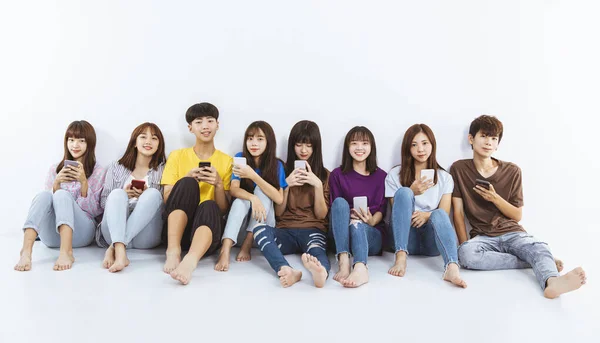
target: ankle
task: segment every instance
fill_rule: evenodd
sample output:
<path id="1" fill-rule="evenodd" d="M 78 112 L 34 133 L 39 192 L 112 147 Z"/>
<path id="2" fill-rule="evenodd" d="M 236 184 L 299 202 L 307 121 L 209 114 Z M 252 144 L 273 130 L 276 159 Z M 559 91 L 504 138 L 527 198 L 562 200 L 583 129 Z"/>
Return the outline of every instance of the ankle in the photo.
<path id="1" fill-rule="evenodd" d="M 180 246 L 178 247 L 167 247 L 166 254 L 169 255 L 180 255 L 181 253 L 181 248 Z"/>

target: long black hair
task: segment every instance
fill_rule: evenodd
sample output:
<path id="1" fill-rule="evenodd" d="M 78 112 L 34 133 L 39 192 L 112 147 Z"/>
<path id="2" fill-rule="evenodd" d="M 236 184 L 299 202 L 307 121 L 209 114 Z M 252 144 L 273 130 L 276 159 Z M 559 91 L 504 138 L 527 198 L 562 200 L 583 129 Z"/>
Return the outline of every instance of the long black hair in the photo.
<path id="1" fill-rule="evenodd" d="M 295 144 L 303 143 L 312 145 L 312 153 L 307 162 L 310 166 L 314 174 L 324 183 L 327 179 L 328 174 L 323 165 L 321 136 L 318 125 L 314 122 L 307 120 L 303 120 L 294 125 L 290 132 L 288 142 L 288 148 L 286 164 L 286 174 L 289 175 L 294 169 L 294 162 L 297 158 L 295 151 Z"/>

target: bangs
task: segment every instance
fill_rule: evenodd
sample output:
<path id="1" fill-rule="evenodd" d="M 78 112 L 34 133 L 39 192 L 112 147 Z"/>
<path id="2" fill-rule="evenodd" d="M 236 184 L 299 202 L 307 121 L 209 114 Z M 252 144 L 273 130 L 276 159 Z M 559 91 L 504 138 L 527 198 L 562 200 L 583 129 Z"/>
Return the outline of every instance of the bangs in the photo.
<path id="1" fill-rule="evenodd" d="M 150 129 L 151 135 L 156 136 L 160 138 L 160 133 L 159 135 L 158 128 L 153 124 L 147 124 L 140 128 L 139 132 L 141 132 L 137 135 L 144 133 L 149 129 Z"/>
<path id="2" fill-rule="evenodd" d="M 81 123 L 72 123 L 74 124 L 70 125 L 65 134 L 66 137 L 69 138 L 82 139 L 80 138 L 87 139 L 88 137 L 87 132 Z"/>
<path id="3" fill-rule="evenodd" d="M 297 136 L 294 143 L 297 144 L 313 144 L 313 140 L 309 132 L 301 132 L 298 137 Z"/>
<path id="4" fill-rule="evenodd" d="M 501 129 L 499 128 L 495 125 L 491 123 L 483 123 L 479 131 L 487 136 L 498 137 L 500 136 Z"/>
<path id="5" fill-rule="evenodd" d="M 264 134 L 263 130 L 258 127 L 249 127 L 246 132 L 246 139 L 247 139 L 256 135 L 261 135 L 262 133 L 262 136 L 266 137 L 265 132 Z"/>
<path id="6" fill-rule="evenodd" d="M 356 141 L 361 141 L 359 142 L 366 141 L 372 144 L 371 139 L 371 138 L 368 132 L 367 131 L 358 129 L 350 135 L 349 140 L 349 142 Z"/>

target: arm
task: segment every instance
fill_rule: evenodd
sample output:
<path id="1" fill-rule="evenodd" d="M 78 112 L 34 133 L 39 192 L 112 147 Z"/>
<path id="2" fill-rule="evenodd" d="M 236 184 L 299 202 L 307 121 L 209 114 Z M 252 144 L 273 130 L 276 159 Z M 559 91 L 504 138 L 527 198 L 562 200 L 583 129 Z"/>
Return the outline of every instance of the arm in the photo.
<path id="1" fill-rule="evenodd" d="M 325 199 L 324 189 L 322 183 L 318 183 L 314 188 L 315 195 L 314 197 L 315 201 L 314 208 L 314 212 L 317 219 L 325 219 L 328 212 L 328 208 L 327 203 L 328 199 Z"/>
<path id="2" fill-rule="evenodd" d="M 452 197 L 451 201 L 452 203 L 454 224 L 459 243 L 460 244 L 468 240 L 466 229 L 464 214 L 464 210 L 462 198 Z"/>
<path id="3" fill-rule="evenodd" d="M 222 180 L 218 177 L 217 176 L 218 181 L 215 183 L 214 188 L 214 195 L 215 201 L 217 205 L 222 213 L 226 213 L 229 207 L 229 192 L 224 190 L 224 186 Z"/>
<path id="4" fill-rule="evenodd" d="M 511 204 L 500 196 L 495 190 L 491 183 L 488 189 L 478 185 L 474 189 L 474 191 L 481 195 L 484 199 L 493 203 L 500 211 L 505 216 L 518 222 L 522 219 L 522 207 L 517 207 Z"/>
<path id="5" fill-rule="evenodd" d="M 89 185 L 85 196 L 81 195 L 81 196 L 77 198 L 76 202 L 82 209 L 93 217 L 100 215 L 104 211 L 100 205 L 100 197 L 102 192 L 104 181 L 105 175 L 105 171 L 101 166 L 97 166 L 92 174 L 89 179 L 87 183 Z"/>
<path id="6" fill-rule="evenodd" d="M 278 217 L 282 215 L 284 213 L 287 206 L 288 196 L 289 196 L 289 192 L 290 186 L 283 191 L 283 200 L 281 204 L 275 204 L 275 215 Z"/>
<path id="7" fill-rule="evenodd" d="M 451 193 L 449 193 L 443 195 L 440 201 L 438 208 L 444 210 L 449 216 L 452 203 L 452 200 Z"/>

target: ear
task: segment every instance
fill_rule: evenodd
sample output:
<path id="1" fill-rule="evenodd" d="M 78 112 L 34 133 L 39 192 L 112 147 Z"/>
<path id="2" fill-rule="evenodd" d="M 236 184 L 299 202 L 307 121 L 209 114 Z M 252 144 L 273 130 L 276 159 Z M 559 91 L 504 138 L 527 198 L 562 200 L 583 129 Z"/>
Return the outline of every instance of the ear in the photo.
<path id="1" fill-rule="evenodd" d="M 188 124 L 188 129 L 191 134 L 192 132 L 192 125 L 190 124 Z"/>
<path id="2" fill-rule="evenodd" d="M 216 130 L 214 131 L 218 131 L 220 126 L 220 124 L 218 120 L 215 122 L 217 123 Z"/>
<path id="3" fill-rule="evenodd" d="M 469 133 L 468 138 L 469 144 L 473 145 L 474 141 L 474 137 L 470 134 Z"/>

